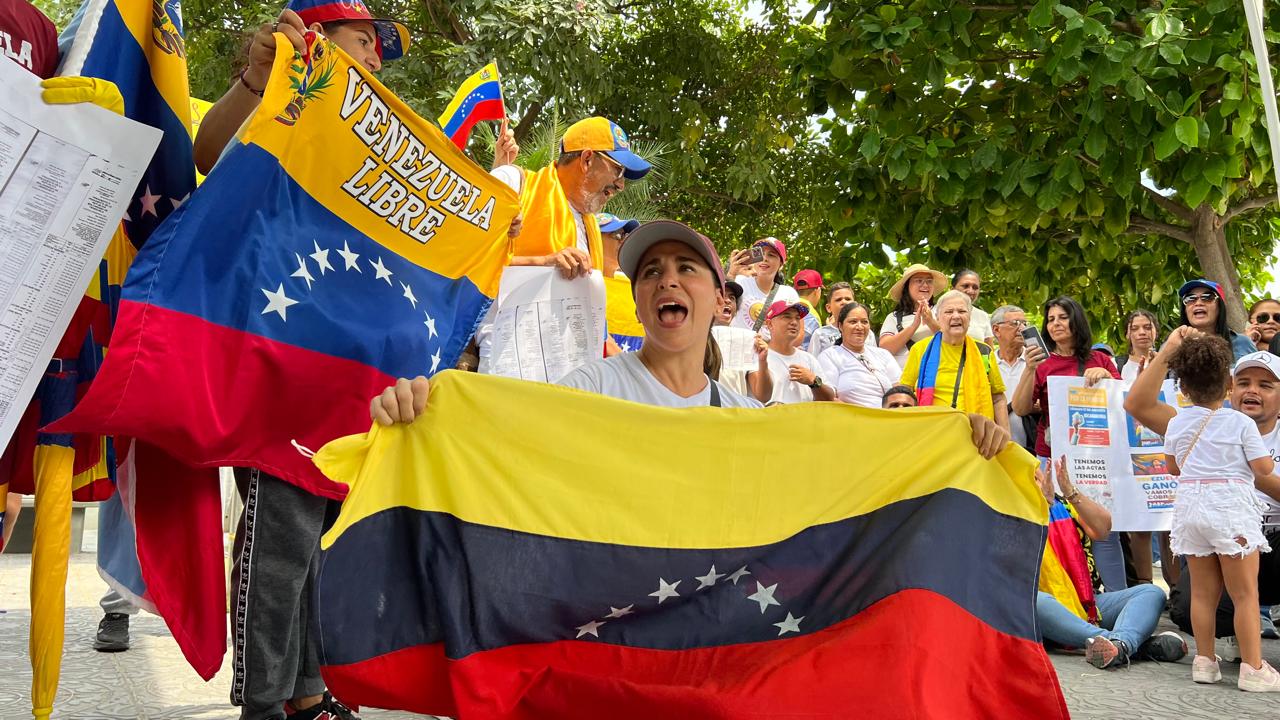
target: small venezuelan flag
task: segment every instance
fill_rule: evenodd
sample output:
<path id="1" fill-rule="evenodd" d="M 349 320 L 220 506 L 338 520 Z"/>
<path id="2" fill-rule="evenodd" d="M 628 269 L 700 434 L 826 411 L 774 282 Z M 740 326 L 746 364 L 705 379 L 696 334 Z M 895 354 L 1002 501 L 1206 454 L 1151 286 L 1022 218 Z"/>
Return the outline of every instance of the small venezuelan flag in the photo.
<path id="1" fill-rule="evenodd" d="M 465 148 L 472 128 L 477 122 L 485 120 L 503 120 L 505 111 L 497 63 L 490 63 L 471 76 L 460 86 L 452 100 L 437 121 L 444 132 L 459 149 Z"/>

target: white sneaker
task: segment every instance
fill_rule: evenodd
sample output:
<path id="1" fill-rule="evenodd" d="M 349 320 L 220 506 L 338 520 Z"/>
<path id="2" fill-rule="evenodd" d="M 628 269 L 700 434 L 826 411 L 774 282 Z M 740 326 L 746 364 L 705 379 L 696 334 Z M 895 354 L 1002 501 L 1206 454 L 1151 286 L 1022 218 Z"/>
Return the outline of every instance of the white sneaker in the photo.
<path id="1" fill-rule="evenodd" d="M 1192 664 L 1192 680 L 1197 683 L 1210 684 L 1219 682 L 1222 677 L 1218 661 L 1220 658 L 1211 659 L 1200 655 L 1196 655 Z"/>
<path id="2" fill-rule="evenodd" d="M 1239 689 L 1248 692 L 1280 692 L 1280 674 L 1265 661 L 1263 661 L 1260 669 L 1256 669 L 1247 663 L 1241 663 L 1238 685 Z"/>
<path id="3" fill-rule="evenodd" d="M 1237 639 L 1234 635 L 1222 639 L 1224 644 L 1220 656 L 1220 660 L 1228 662 L 1241 662 L 1241 656 Z"/>

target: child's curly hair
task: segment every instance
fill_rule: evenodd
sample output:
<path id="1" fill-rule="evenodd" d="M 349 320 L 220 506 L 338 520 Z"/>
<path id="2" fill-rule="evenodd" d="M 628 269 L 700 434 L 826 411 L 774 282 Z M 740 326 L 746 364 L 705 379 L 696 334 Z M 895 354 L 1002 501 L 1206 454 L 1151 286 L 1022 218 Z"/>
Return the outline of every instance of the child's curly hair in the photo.
<path id="1" fill-rule="evenodd" d="M 1169 359 L 1170 368 L 1175 372 L 1182 392 L 1197 404 L 1204 404 L 1223 399 L 1231 383 L 1231 369 L 1234 358 L 1232 350 L 1227 341 L 1216 335 L 1202 335 L 1186 338 Z"/>

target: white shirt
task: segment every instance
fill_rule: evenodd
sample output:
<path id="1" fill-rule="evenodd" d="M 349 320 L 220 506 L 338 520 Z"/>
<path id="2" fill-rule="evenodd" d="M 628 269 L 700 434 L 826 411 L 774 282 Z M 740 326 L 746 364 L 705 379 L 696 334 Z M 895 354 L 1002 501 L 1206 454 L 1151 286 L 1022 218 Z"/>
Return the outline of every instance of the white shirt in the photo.
<path id="1" fill-rule="evenodd" d="M 1254 477 L 1248 461 L 1271 456 L 1271 451 L 1264 444 L 1255 422 L 1241 412 L 1224 407 L 1216 411 L 1208 422 L 1203 424 L 1212 411 L 1198 406 L 1191 406 L 1181 410 L 1169 423 L 1165 437 L 1165 453 L 1177 460 L 1181 459 L 1180 476 L 1182 480 L 1222 478 L 1237 480 L 1253 485 Z M 1193 447 L 1192 442 L 1199 430 L 1199 436 Z"/>
<path id="2" fill-rule="evenodd" d="M 1255 493 L 1259 499 L 1265 506 L 1263 522 L 1264 526 L 1272 527 L 1280 525 L 1280 503 L 1256 488 Z M 1278 424 L 1269 435 L 1263 438 L 1263 444 L 1280 468 L 1280 424 Z"/>
<path id="3" fill-rule="evenodd" d="M 856 354 L 841 344 L 825 351 L 818 359 L 821 370 L 820 374 L 836 392 L 840 402 L 872 408 L 882 408 L 884 393 L 899 381 L 901 370 L 893 356 L 887 351 L 877 347 L 864 347 L 863 352 Z"/>
<path id="4" fill-rule="evenodd" d="M 754 277 L 739 275 L 734 280 L 744 289 L 738 312 L 731 324 L 737 327 L 751 329 L 753 325 L 750 315 L 750 309 L 753 304 L 763 302 L 769 294 L 759 288 Z M 780 283 L 774 298 L 775 303 L 779 301 L 798 302 L 800 298 L 793 288 Z M 761 312 L 766 312 L 768 308 L 763 308 Z M 766 329 L 762 325 L 762 332 Z M 764 337 L 768 337 L 767 332 Z"/>
<path id="5" fill-rule="evenodd" d="M 496 315 L 497 305 L 496 299 L 489 307 L 476 332 L 476 339 L 480 361 L 479 372 L 488 373 L 488 360 L 492 345 L 492 330 Z M 490 174 L 510 187 L 519 196 L 524 178 L 523 171 L 515 165 L 505 165 L 493 169 Z M 589 255 L 590 251 L 583 216 L 570 204 L 570 209 L 575 223 L 576 233 L 576 247 Z"/>
<path id="6" fill-rule="evenodd" d="M 988 337 L 993 339 L 994 335 L 989 313 L 974 305 L 971 309 L 969 329 L 968 328 L 967 335 L 980 342 L 986 342 Z"/>
<path id="7" fill-rule="evenodd" d="M 1133 383 L 1138 379 L 1140 362 L 1137 362 L 1130 359 L 1120 368 L 1121 378 L 1127 388 L 1131 387 Z"/>
<path id="8" fill-rule="evenodd" d="M 637 353 L 624 353 L 615 357 L 595 359 L 573 371 L 559 381 L 560 385 L 589 391 L 616 398 L 656 406 L 678 408 L 710 406 L 711 379 L 703 390 L 690 397 L 682 397 L 661 384 L 643 363 Z M 761 408 L 761 403 L 732 391 L 720 383 L 719 388 L 721 407 Z"/>
<path id="9" fill-rule="evenodd" d="M 915 313 L 903 315 L 900 328 L 895 318 L 895 314 L 891 312 L 886 318 L 883 324 L 878 337 L 883 340 L 886 336 L 895 335 L 908 328 L 914 321 Z M 936 333 L 923 321 L 910 339 L 914 342 L 926 341 Z M 910 350 L 907 344 L 904 344 L 901 350 L 892 354 L 901 368 L 905 366 Z"/>
<path id="10" fill-rule="evenodd" d="M 1006 388 L 1006 398 L 1011 398 L 1026 368 L 1026 362 L 1021 353 L 1017 355 L 1014 362 L 1010 363 L 1005 361 L 1002 355 L 997 350 L 996 354 L 997 364 Z M 1021 416 L 1015 414 L 1010 411 L 1009 416 L 1010 429 L 1013 441 L 1026 448 L 1028 439 L 1024 430 Z"/>
<path id="11" fill-rule="evenodd" d="M 811 370 L 819 377 L 823 376 L 816 358 L 804 350 L 795 350 L 791 355 L 784 355 L 770 348 L 768 352 L 768 361 L 773 387 L 770 402 L 783 403 L 787 404 L 814 401 L 813 391 L 809 386 L 790 380 L 790 365 L 799 365 Z"/>

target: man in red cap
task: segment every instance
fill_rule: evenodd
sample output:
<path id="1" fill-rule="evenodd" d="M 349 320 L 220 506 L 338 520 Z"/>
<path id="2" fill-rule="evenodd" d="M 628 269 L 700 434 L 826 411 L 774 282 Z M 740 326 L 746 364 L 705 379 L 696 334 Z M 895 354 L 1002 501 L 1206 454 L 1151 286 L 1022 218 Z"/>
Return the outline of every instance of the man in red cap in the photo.
<path id="1" fill-rule="evenodd" d="M 798 301 L 776 301 L 766 310 L 766 321 L 770 332 L 768 358 L 769 371 L 772 379 L 772 393 L 769 403 L 791 403 L 813 401 L 833 401 L 837 398 L 834 389 L 825 383 L 819 373 L 819 365 L 816 359 L 806 351 L 797 349 L 796 344 L 803 330 L 803 318 L 810 313 L 806 304 Z M 748 373 L 748 381 L 754 373 Z"/>
<path id="2" fill-rule="evenodd" d="M 372 72 L 379 72 L 383 62 L 398 59 L 411 44 L 407 27 L 399 21 L 375 18 L 361 0 L 292 0 L 275 22 L 262 25 L 252 39 L 248 54 L 248 64 L 224 95 L 206 112 L 194 144 L 194 159 L 199 173 L 208 174 L 226 146 L 246 119 L 255 111 L 263 95 L 275 58 L 275 32 L 283 33 L 299 52 L 305 51 L 304 33 L 308 30 L 320 32 L 335 43 L 357 63 Z"/>
<path id="3" fill-rule="evenodd" d="M 820 273 L 812 269 L 805 269 L 798 272 L 793 279 L 793 286 L 800 299 L 808 305 L 810 311 L 804 318 L 804 333 L 800 347 L 808 348 L 813 333 L 821 326 L 816 311 L 821 305 L 824 286 L 823 279 Z"/>

